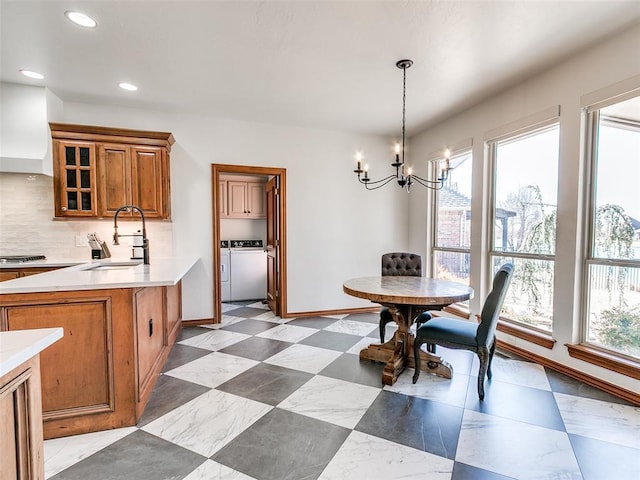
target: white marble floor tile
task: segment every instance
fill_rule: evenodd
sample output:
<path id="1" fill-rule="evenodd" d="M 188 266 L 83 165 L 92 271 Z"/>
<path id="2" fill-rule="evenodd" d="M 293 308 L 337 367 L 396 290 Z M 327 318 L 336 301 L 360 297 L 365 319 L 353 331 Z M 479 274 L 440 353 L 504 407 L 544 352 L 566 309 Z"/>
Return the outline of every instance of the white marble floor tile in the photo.
<path id="1" fill-rule="evenodd" d="M 369 337 L 365 337 L 359 341 L 344 353 L 359 355 L 360 351 L 373 343 L 379 343 L 373 338 Z"/>
<path id="2" fill-rule="evenodd" d="M 44 458 L 45 478 L 52 477 L 63 470 L 132 433 L 138 429 L 135 426 L 116 429 L 53 439 L 44 441 Z"/>
<path id="3" fill-rule="evenodd" d="M 342 352 L 311 346 L 298 344 L 294 344 L 269 358 L 263 362 L 310 373 L 318 373 L 340 356 Z"/>
<path id="4" fill-rule="evenodd" d="M 359 432 L 353 431 L 321 474 L 319 480 L 385 479 L 422 480 L 450 480 L 453 467 L 453 461 L 442 457 Z"/>
<path id="5" fill-rule="evenodd" d="M 209 457 L 216 452 L 269 411 L 273 407 L 261 403 L 214 389 L 202 395 L 148 424 L 141 429 L 202 455 Z"/>
<path id="6" fill-rule="evenodd" d="M 366 336 L 373 330 L 377 328 L 375 324 L 368 323 L 351 320 L 340 319 L 336 322 L 324 328 L 324 330 L 338 333 L 342 333 L 361 336 Z"/>
<path id="7" fill-rule="evenodd" d="M 507 383 L 549 391 L 552 391 L 543 366 L 530 362 L 521 361 L 512 359 L 507 359 L 494 355 L 492 365 L 493 379 Z"/>
<path id="8" fill-rule="evenodd" d="M 164 373 L 167 375 L 195 383 L 213 388 L 218 386 L 259 363 L 257 361 L 217 352 L 212 353 Z"/>
<path id="9" fill-rule="evenodd" d="M 201 327 L 208 328 L 216 330 L 226 326 L 228 326 L 247 319 L 240 317 L 236 317 L 228 315 L 223 315 L 221 323 L 213 324 L 201 325 Z"/>
<path id="10" fill-rule="evenodd" d="M 254 319 L 252 320 L 256 320 L 267 321 L 273 323 L 278 323 L 283 324 L 289 321 L 289 319 L 282 319 L 281 317 L 277 316 L 272 312 L 270 311 L 266 311 L 266 312 L 250 318 Z"/>
<path id="11" fill-rule="evenodd" d="M 224 330 L 216 330 L 209 332 L 186 339 L 178 343 L 185 345 L 216 351 L 237 343 L 250 337 L 250 335 Z"/>
<path id="12" fill-rule="evenodd" d="M 409 368 L 401 374 L 395 384 L 391 386 L 385 385 L 383 390 L 414 396 L 421 398 L 435 401 L 463 408 L 465 404 L 467 389 L 470 378 L 467 374 L 454 373 L 452 378 L 448 379 L 429 374 L 426 372 L 422 371 L 416 384 L 412 384 L 412 379 L 415 369 Z"/>
<path id="13" fill-rule="evenodd" d="M 558 393 L 554 393 L 559 410 L 565 424 L 566 430 L 570 433 L 605 441 L 633 448 L 640 449 L 640 408 Z"/>
<path id="14" fill-rule="evenodd" d="M 578 479 L 582 478 L 570 441 L 566 433 L 520 422 L 488 415 L 470 410 L 465 410 L 456 453 L 456 461 L 518 479 Z"/>
<path id="15" fill-rule="evenodd" d="M 371 405 L 379 393 L 380 389 L 321 376 L 316 376 L 280 403 L 277 407 L 348 428 L 354 428 L 366 411 Z"/>
<path id="16" fill-rule="evenodd" d="M 211 460 L 206 460 L 204 463 L 184 478 L 184 480 L 255 480 L 254 478 L 232 469 L 226 466 Z"/>
<path id="17" fill-rule="evenodd" d="M 318 329 L 304 327 L 291 325 L 285 325 L 283 324 L 256 335 L 258 337 L 266 338 L 288 342 L 295 343 L 319 331 Z"/>

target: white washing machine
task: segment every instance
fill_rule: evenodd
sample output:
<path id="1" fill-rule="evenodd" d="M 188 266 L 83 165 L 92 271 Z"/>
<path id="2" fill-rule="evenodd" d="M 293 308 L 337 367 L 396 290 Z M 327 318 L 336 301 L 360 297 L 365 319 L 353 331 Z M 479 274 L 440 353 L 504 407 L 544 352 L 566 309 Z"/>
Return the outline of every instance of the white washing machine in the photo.
<path id="1" fill-rule="evenodd" d="M 228 241 L 221 241 L 220 265 L 221 297 L 221 302 L 226 302 L 230 301 L 231 297 L 230 266 L 230 251 L 228 247 Z"/>
<path id="2" fill-rule="evenodd" d="M 262 300 L 267 298 L 267 256 L 261 240 L 232 240 L 230 243 L 230 267 L 229 271 L 230 281 L 230 301 L 253 300 Z"/>

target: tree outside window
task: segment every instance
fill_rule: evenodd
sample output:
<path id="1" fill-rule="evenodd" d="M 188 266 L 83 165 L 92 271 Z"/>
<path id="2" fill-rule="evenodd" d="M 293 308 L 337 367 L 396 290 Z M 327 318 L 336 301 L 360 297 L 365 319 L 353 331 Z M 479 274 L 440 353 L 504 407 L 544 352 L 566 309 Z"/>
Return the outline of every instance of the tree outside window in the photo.
<path id="1" fill-rule="evenodd" d="M 640 137 L 640 96 L 590 113 L 593 130 L 591 154 L 592 178 L 589 250 L 586 263 L 587 276 L 586 280 L 587 308 L 585 318 L 585 341 L 590 344 L 640 359 Z"/>
<path id="2" fill-rule="evenodd" d="M 490 254 L 495 273 L 504 262 L 511 261 L 515 266 L 513 280 L 503 308 L 503 317 L 520 324 L 548 332 L 552 331 L 553 307 L 553 291 L 555 256 L 558 154 L 559 146 L 559 124 L 554 124 L 535 129 L 493 143 L 491 148 L 494 171 L 492 245 Z"/>

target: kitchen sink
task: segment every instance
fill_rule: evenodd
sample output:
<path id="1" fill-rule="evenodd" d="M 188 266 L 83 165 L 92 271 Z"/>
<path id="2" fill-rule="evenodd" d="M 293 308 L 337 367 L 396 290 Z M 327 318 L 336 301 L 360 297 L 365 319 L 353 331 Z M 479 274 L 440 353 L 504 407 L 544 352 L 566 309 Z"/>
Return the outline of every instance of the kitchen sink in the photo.
<path id="1" fill-rule="evenodd" d="M 107 263 L 103 264 L 91 265 L 87 268 L 83 270 L 97 271 L 98 270 L 123 270 L 135 268 L 137 266 L 141 264 L 137 262 L 135 263 L 129 262 L 117 263 Z"/>

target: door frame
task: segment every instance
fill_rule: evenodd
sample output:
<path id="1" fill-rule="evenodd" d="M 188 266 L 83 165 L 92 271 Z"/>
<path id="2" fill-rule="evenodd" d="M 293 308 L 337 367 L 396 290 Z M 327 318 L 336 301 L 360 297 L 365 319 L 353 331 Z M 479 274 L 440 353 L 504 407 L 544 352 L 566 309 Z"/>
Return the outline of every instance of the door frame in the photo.
<path id="1" fill-rule="evenodd" d="M 279 177 L 280 190 L 277 205 L 280 220 L 278 228 L 278 234 L 280 240 L 278 262 L 278 267 L 280 274 L 278 278 L 278 290 L 279 294 L 277 301 L 282 318 L 287 318 L 287 293 L 286 260 L 287 256 L 286 225 L 286 169 L 282 168 L 220 164 L 211 164 L 212 198 L 212 207 L 213 285 L 213 323 L 221 323 L 222 317 L 221 285 L 220 270 L 221 261 L 220 254 L 220 213 L 219 184 L 221 174 L 237 174 L 271 176 Z"/>

